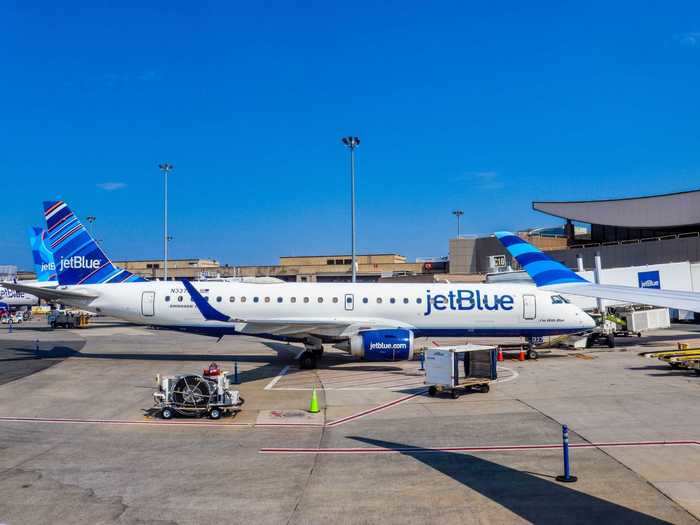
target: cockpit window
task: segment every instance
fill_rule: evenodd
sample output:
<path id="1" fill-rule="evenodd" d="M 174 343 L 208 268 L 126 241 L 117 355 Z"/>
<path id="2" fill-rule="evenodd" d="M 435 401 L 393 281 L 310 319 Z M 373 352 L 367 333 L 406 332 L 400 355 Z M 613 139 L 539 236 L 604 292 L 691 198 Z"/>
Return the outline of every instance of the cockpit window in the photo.
<path id="1" fill-rule="evenodd" d="M 556 295 L 552 295 L 551 298 L 552 304 L 568 304 L 570 301 L 563 297 L 564 296 Z"/>

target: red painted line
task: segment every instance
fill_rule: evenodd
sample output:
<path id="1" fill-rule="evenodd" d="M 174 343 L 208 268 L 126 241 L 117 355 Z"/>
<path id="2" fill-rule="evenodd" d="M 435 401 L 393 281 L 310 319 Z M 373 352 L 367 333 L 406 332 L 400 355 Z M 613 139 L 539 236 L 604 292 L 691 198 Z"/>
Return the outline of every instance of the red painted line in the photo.
<path id="1" fill-rule="evenodd" d="M 0 422 L 40 423 L 61 424 L 96 424 L 119 425 L 141 425 L 164 426 L 195 426 L 199 427 L 203 426 L 208 427 L 229 427 L 233 426 L 240 427 L 249 427 L 253 425 L 242 423 L 217 423 L 198 421 L 183 421 L 147 420 L 143 421 L 133 420 L 88 419 L 62 418 L 44 418 L 22 417 L 0 417 Z"/>
<path id="2" fill-rule="evenodd" d="M 471 452 L 485 452 L 518 451 L 561 449 L 562 444 L 542 444 L 540 445 L 514 445 L 470 447 L 445 447 L 431 448 L 409 447 L 386 448 L 376 447 L 320 448 L 263 448 L 258 451 L 265 454 L 384 454 L 417 453 Z M 659 446 L 700 446 L 700 441 L 692 440 L 680 440 L 678 441 L 660 441 L 626 442 L 584 443 L 569 444 L 570 448 L 590 449 L 595 448 L 630 447 Z"/>
<path id="3" fill-rule="evenodd" d="M 258 427 L 290 427 L 288 426 L 297 427 L 312 427 L 321 428 L 325 426 L 323 424 L 303 423 L 257 423 L 253 426 Z"/>
<path id="4" fill-rule="evenodd" d="M 367 410 L 359 412 L 331 422 L 326 425 L 328 427 L 333 427 L 377 412 L 389 408 L 413 398 L 423 393 L 423 391 L 417 393 L 411 394 L 403 397 Z"/>

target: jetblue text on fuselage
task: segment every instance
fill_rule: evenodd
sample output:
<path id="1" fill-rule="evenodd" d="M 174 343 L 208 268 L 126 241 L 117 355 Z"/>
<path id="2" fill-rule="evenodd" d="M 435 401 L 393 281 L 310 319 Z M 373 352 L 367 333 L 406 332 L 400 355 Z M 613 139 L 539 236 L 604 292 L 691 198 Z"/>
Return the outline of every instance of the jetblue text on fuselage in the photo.
<path id="1" fill-rule="evenodd" d="M 73 256 L 73 257 L 61 259 L 60 262 L 60 271 L 67 269 L 98 269 L 100 266 L 100 259 L 88 259 L 83 256 Z"/>
<path id="2" fill-rule="evenodd" d="M 483 310 L 494 311 L 500 310 L 509 311 L 513 309 L 514 300 L 513 296 L 505 294 L 501 295 L 495 294 L 483 293 L 479 290 L 460 289 L 458 290 L 450 290 L 448 294 L 440 294 L 432 295 L 429 289 L 426 293 L 426 309 L 423 315 L 427 316 L 431 314 L 434 310 L 439 311 L 447 310 L 458 311 Z"/>

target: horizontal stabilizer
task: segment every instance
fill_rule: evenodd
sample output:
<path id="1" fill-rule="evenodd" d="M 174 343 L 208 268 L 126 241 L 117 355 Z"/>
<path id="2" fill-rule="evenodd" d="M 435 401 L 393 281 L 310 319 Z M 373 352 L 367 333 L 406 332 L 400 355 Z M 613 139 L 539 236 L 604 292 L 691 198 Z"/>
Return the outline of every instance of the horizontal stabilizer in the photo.
<path id="1" fill-rule="evenodd" d="M 0 286 L 13 290 L 30 294 L 48 301 L 59 301 L 64 300 L 69 301 L 78 299 L 89 300 L 99 297 L 99 294 L 82 289 L 70 290 L 65 290 L 27 285 L 19 283 L 1 282 Z"/>

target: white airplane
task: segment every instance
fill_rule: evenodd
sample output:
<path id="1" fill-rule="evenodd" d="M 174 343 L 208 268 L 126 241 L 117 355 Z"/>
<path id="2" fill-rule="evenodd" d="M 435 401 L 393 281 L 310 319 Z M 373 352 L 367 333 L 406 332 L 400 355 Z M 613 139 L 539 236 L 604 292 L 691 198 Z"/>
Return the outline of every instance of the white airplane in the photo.
<path id="1" fill-rule="evenodd" d="M 700 312 L 700 293 L 646 288 L 637 288 L 629 286 L 594 284 L 581 277 L 511 232 L 501 231 L 494 233 L 498 239 L 534 281 L 538 289 L 559 293 L 620 301 L 630 303 L 672 308 L 696 312 Z"/>
<path id="2" fill-rule="evenodd" d="M 240 282 L 145 281 L 113 266 L 80 222 L 62 201 L 44 203 L 51 245 L 57 264 L 59 288 L 31 292 L 77 307 L 139 324 L 216 336 L 244 334 L 275 340 L 302 342 L 306 348 L 299 356 L 300 366 L 312 369 L 323 352 L 323 344 L 333 344 L 358 358 L 376 361 L 412 359 L 414 337 L 519 336 L 529 337 L 582 332 L 596 325 L 592 318 L 557 294 L 537 290 L 532 285 L 512 284 L 417 284 L 299 283 L 267 284 Z M 30 288 L 16 283 L 13 288 L 23 290 Z"/>
<path id="3" fill-rule="evenodd" d="M 38 227 L 33 227 L 29 229 L 29 238 L 32 251 L 35 272 L 37 277 L 36 280 L 22 281 L 21 284 L 39 287 L 54 287 L 58 285 L 54 263 L 52 254 L 45 245 L 46 231 Z M 10 308 L 27 307 L 39 304 L 39 298 L 35 295 L 28 293 L 11 289 L 0 285 L 0 304 L 3 304 Z"/>

